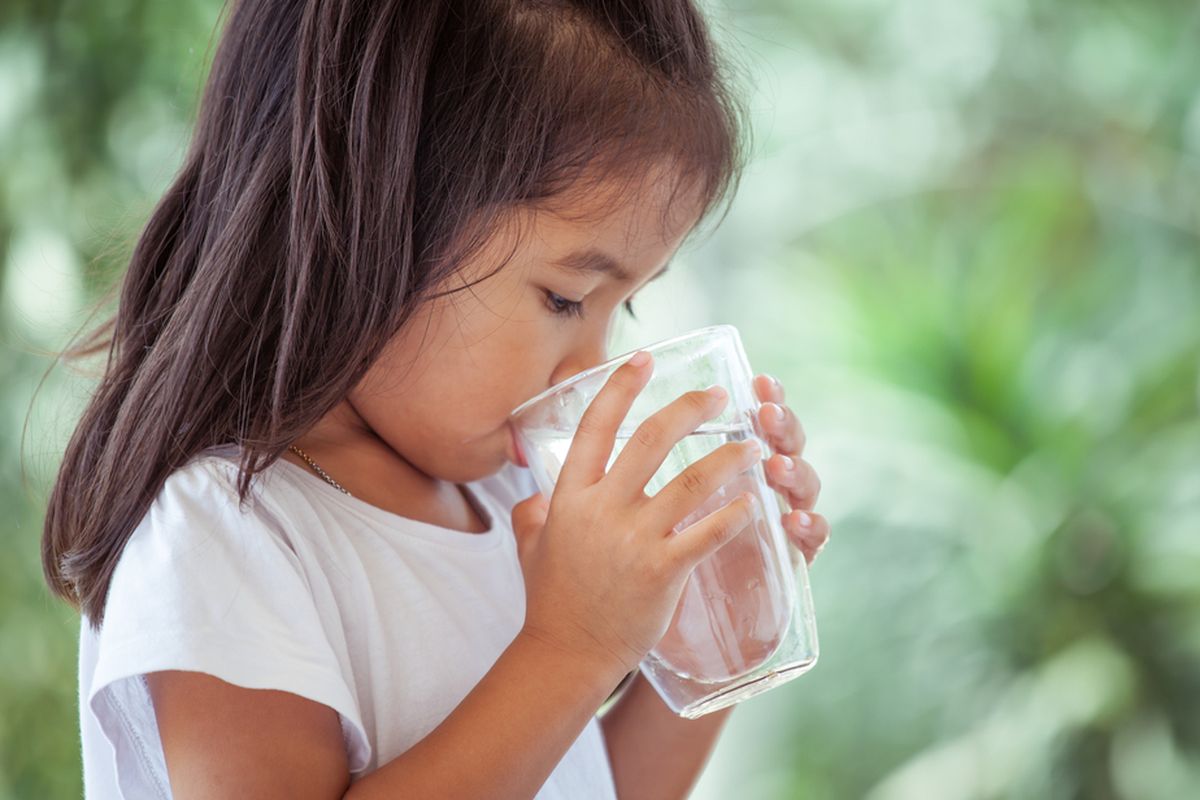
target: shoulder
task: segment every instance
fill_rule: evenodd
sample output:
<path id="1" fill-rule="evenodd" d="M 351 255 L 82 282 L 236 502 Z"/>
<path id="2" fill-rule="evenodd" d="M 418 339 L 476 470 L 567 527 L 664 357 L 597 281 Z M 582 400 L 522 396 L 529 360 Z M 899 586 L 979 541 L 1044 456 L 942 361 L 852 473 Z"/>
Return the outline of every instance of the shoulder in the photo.
<path id="1" fill-rule="evenodd" d="M 146 603 L 151 603 L 163 614 L 203 609 L 203 597 L 218 598 L 228 592 L 244 595 L 258 591 L 257 587 L 275 585 L 299 589 L 304 582 L 303 569 L 294 540 L 296 527 L 288 523 L 271 500 L 254 483 L 244 501 L 237 492 L 238 465 L 223 452 L 205 452 L 195 457 L 169 475 L 125 543 L 113 573 L 106 605 L 106 620 L 112 612 L 145 622 Z"/>
<path id="2" fill-rule="evenodd" d="M 220 452 L 204 452 L 170 474 L 126 542 L 112 574 L 100 630 L 88 633 L 91 667 L 83 661 L 84 645 L 81 639 L 81 702 L 120 755 L 144 744 L 150 759 L 125 757 L 126 785 L 150 785 L 151 777 L 138 777 L 138 771 L 164 776 L 152 705 L 144 683 L 133 678 L 165 670 L 207 673 L 235 686 L 290 692 L 331 707 L 341 713 L 352 769 L 362 769 L 371 753 L 352 685 L 343 626 L 337 608 L 313 593 L 310 570 L 317 568 L 304 554 L 293 525 L 276 510 L 279 500 L 253 483 L 244 503 L 237 493 L 238 460 Z"/>
<path id="3" fill-rule="evenodd" d="M 237 498 L 238 466 L 236 451 L 230 446 L 220 446 L 201 451 L 168 475 L 155 499 L 156 504 L 167 506 L 174 504 L 190 504 L 198 501 L 206 504 L 219 503 Z M 251 505 L 262 505 L 261 499 L 252 490 Z M 252 488 L 261 480 L 262 475 L 256 475 Z"/>
<path id="4" fill-rule="evenodd" d="M 117 663 L 116 652 L 137 650 L 141 667 L 180 668 L 199 652 L 242 652 L 266 659 L 267 650 L 275 653 L 279 664 L 298 654 L 315 652 L 317 632 L 328 632 L 326 609 L 313 598 L 309 564 L 293 530 L 253 488 L 246 504 L 240 502 L 236 489 L 237 463 L 207 454 L 193 459 L 170 475 L 125 544 L 114 569 L 108 591 L 101 636 L 107 656 Z M 176 657 L 161 662 L 156 656 L 170 653 Z"/>
<path id="5" fill-rule="evenodd" d="M 167 477 L 134 535 L 171 530 L 175 537 L 193 538 L 196 534 L 217 533 L 228 536 L 239 530 L 269 533 L 276 538 L 287 540 L 291 533 L 279 505 L 263 487 L 271 476 L 263 474 L 253 476 L 246 497 L 242 498 L 238 492 L 239 471 L 236 453 L 229 445 L 203 451 L 175 470 Z"/>

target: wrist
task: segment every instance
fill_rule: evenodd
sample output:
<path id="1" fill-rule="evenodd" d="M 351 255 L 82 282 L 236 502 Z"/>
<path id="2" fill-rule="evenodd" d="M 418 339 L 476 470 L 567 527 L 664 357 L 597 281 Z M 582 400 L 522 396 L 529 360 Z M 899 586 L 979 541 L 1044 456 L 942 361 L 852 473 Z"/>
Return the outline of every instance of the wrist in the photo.
<path id="1" fill-rule="evenodd" d="M 605 697 L 611 696 L 612 691 L 637 667 L 628 668 L 618 659 L 610 655 L 601 655 L 567 645 L 532 626 L 523 626 L 516 638 L 522 648 L 536 655 L 540 662 L 551 662 L 556 669 L 575 676 L 579 680 L 602 688 Z"/>

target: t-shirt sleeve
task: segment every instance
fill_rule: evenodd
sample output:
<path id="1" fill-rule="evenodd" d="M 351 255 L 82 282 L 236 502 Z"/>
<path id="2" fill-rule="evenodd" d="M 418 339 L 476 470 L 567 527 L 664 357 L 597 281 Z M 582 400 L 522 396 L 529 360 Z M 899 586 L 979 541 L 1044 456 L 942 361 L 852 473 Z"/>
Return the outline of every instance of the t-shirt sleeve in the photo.
<path id="1" fill-rule="evenodd" d="M 152 705 L 143 675 L 158 670 L 200 671 L 245 688 L 285 690 L 328 706 L 339 714 L 351 773 L 361 771 L 370 760 L 370 748 L 354 692 L 344 638 L 336 610 L 318 610 L 304 571 L 279 517 L 255 498 L 246 509 L 240 509 L 232 480 L 233 464 L 201 459 L 172 474 L 124 548 L 111 581 L 89 695 L 85 698 L 116 755 L 119 782 L 124 797 L 154 796 L 165 791 L 161 779 L 166 774 Z"/>

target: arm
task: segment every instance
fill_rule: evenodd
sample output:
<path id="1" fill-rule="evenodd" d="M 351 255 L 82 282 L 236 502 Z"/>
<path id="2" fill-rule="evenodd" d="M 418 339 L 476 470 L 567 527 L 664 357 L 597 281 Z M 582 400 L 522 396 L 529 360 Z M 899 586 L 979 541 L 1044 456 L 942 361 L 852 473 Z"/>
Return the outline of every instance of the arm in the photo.
<path id="1" fill-rule="evenodd" d="M 563 651 L 521 631 L 489 671 L 442 723 L 408 750 L 351 785 L 337 715 L 331 708 L 288 692 L 245 689 L 202 673 L 169 671 L 147 674 L 173 793 L 179 799 L 239 797 L 371 800 L 386 797 L 455 798 L 532 798 L 624 673 Z"/>
<path id="2" fill-rule="evenodd" d="M 704 765 L 733 707 L 728 707 L 690 721 L 672 713 L 639 671 L 634 681 L 600 719 L 620 800 L 666 800 L 686 797 Z M 787 503 L 777 494 L 790 544 L 788 548 L 792 571 L 798 570 L 801 556 L 811 563 L 830 535 L 826 518 L 809 512 L 807 525 L 793 509 L 812 511 L 820 485 L 812 466 L 800 459 L 806 439 L 795 413 L 785 404 L 782 387 L 770 376 L 761 375 L 755 378 L 755 392 L 764 403 L 759 422 L 775 452 L 792 457 L 801 468 L 786 470 L 783 459 L 773 456 L 773 465 L 764 465 L 769 485 L 787 496 Z M 782 412 L 780 419 L 768 414 L 772 405 Z"/>
<path id="3" fill-rule="evenodd" d="M 612 768 L 618 797 L 622 800 L 669 800 L 687 798 L 734 706 L 727 707 L 692 720 L 680 717 L 668 708 L 640 671 L 630 686 L 601 719 L 601 723 Z"/>

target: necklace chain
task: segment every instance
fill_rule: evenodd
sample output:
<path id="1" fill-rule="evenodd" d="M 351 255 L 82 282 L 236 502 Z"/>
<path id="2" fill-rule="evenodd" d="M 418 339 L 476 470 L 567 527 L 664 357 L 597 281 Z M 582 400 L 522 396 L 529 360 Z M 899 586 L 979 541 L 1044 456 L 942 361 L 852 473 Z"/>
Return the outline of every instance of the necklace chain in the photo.
<path id="1" fill-rule="evenodd" d="M 327 482 L 339 490 L 347 495 L 352 496 L 349 492 L 331 477 L 310 457 L 301 449 L 291 444 L 288 449 L 300 456 L 317 474 Z"/>

